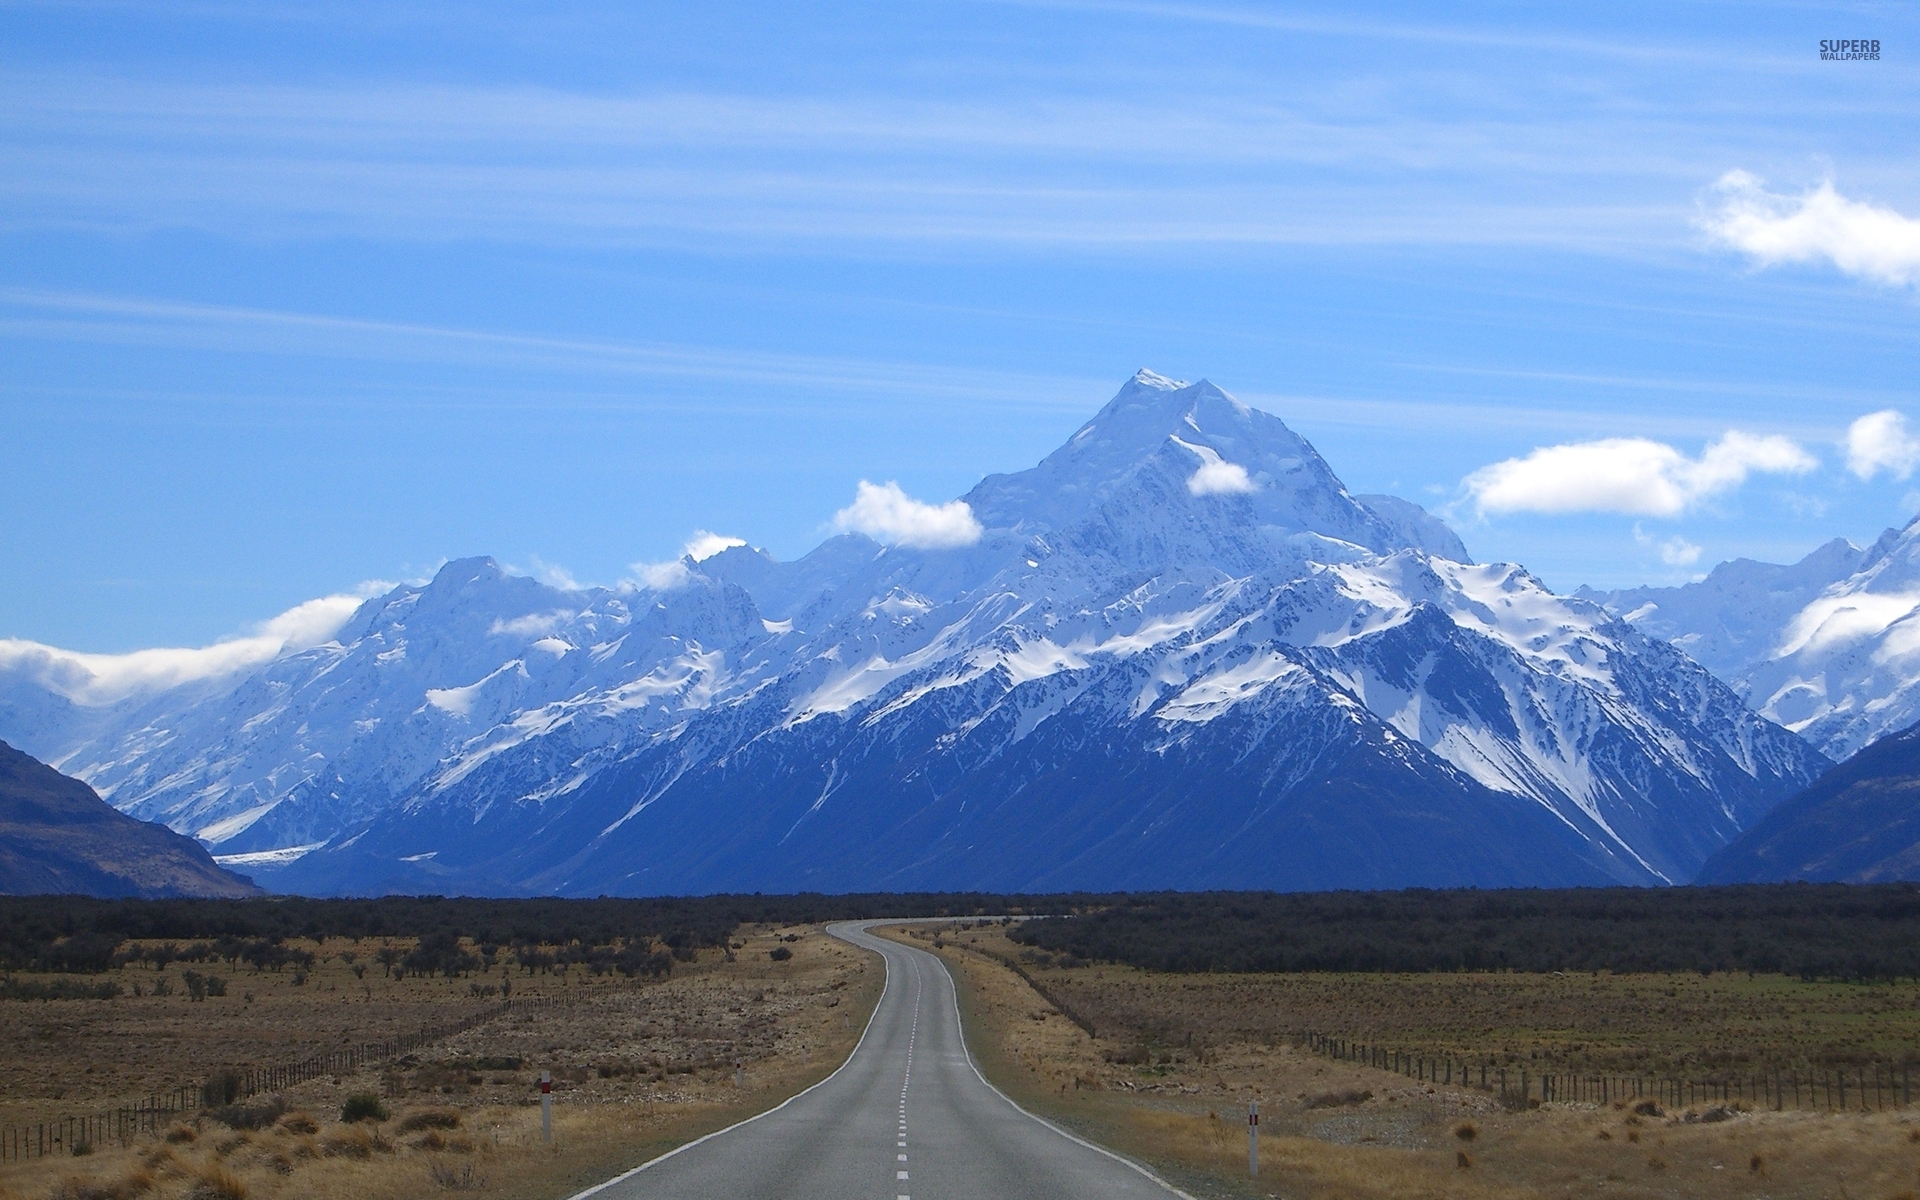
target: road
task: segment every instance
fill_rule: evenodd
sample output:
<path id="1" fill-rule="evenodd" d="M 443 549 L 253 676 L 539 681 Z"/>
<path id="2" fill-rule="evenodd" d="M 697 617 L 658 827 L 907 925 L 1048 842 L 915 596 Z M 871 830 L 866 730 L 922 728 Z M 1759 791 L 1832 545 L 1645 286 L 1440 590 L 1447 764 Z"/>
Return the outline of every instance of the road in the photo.
<path id="1" fill-rule="evenodd" d="M 832 935 L 885 957 L 886 989 L 858 1047 L 836 1074 L 772 1111 L 688 1145 L 584 1193 L 574 1200 L 874 1200 L 1163 1200 L 1182 1195 L 1141 1168 L 1034 1117 L 986 1082 L 975 1067 L 964 1044 L 952 978 L 938 957 L 867 933 L 871 921 L 830 926 Z"/>

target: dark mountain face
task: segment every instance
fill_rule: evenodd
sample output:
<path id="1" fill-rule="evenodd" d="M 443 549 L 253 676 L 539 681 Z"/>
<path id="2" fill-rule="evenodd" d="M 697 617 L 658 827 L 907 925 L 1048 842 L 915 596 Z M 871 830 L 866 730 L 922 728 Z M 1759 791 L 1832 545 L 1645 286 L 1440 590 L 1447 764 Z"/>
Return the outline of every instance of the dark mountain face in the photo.
<path id="1" fill-rule="evenodd" d="M 1773 810 L 1706 862 L 1696 882 L 1707 884 L 1800 880 L 1857 883 L 1920 880 L 1920 724 L 1873 743 Z"/>
<path id="2" fill-rule="evenodd" d="M 0 894 L 84 894 L 107 897 L 242 896 L 262 894 L 250 881 L 220 868 L 199 844 L 160 825 L 139 821 L 116 811 L 88 787 L 0 741 Z"/>

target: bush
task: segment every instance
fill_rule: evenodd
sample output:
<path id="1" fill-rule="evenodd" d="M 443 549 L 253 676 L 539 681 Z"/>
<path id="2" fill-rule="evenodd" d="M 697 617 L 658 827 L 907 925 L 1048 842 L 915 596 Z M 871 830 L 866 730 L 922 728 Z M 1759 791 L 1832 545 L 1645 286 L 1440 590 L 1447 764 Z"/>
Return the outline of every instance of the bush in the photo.
<path id="1" fill-rule="evenodd" d="M 769 958 L 776 962 L 783 962 L 792 958 L 792 951 L 785 946 L 779 946 L 769 951 Z"/>
<path id="2" fill-rule="evenodd" d="M 358 1093 L 348 1097 L 341 1110 L 341 1121 L 350 1124 L 368 1120 L 383 1122 L 388 1119 L 389 1114 L 378 1096 L 371 1093 Z"/>
<path id="3" fill-rule="evenodd" d="M 121 987 L 115 982 L 86 983 L 70 980 L 56 980 L 48 982 L 28 981 L 6 978 L 0 980 L 0 1000 L 111 999 L 121 994 Z"/>
<path id="4" fill-rule="evenodd" d="M 276 1099 L 263 1104 L 253 1105 L 231 1104 L 209 1110 L 209 1116 L 235 1130 L 257 1131 L 271 1126 L 279 1121 L 286 1108 L 282 1101 Z"/>
<path id="5" fill-rule="evenodd" d="M 234 1104 L 240 1097 L 244 1080 L 241 1072 L 234 1068 L 226 1067 L 209 1076 L 202 1086 L 202 1100 L 209 1109 Z"/>
<path id="6" fill-rule="evenodd" d="M 454 1129 L 460 1126 L 462 1118 L 458 1111 L 446 1108 L 436 1108 L 414 1111 L 402 1118 L 397 1127 L 398 1131 L 403 1133 L 426 1129 Z"/>

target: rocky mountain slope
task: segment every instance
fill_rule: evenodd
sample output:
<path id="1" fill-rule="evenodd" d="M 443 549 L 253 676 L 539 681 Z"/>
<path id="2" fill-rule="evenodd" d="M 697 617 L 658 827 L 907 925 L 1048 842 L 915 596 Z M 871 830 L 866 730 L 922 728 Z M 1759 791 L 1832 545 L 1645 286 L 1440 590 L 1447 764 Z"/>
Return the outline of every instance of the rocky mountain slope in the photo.
<path id="1" fill-rule="evenodd" d="M 1708 860 L 1699 878 L 1702 883 L 1771 882 L 1793 880 L 1860 883 L 1920 880 L 1920 725 L 1880 739 L 1771 812 Z"/>
<path id="2" fill-rule="evenodd" d="M 216 896 L 233 897 L 261 894 L 251 881 L 220 868 L 198 842 L 159 825 L 138 821 L 115 810 L 83 782 L 68 777 L 0 741 L 0 895 L 81 894 L 110 897 Z"/>
<path id="3" fill-rule="evenodd" d="M 621 589 L 559 590 L 470 558 L 364 604 L 331 639 L 234 678 L 125 700 L 109 712 L 68 704 L 55 679 L 0 676 L 0 721 L 31 719 L 38 744 L 127 810 L 192 832 L 276 886 L 318 891 L 663 892 L 805 888 L 1303 887 L 1687 881 L 1710 854 L 1829 765 L 1801 739 L 1748 711 L 1724 684 L 1686 656 L 1586 600 L 1554 596 L 1518 566 L 1473 564 L 1447 527 L 1405 500 L 1352 496 L 1304 439 L 1207 383 L 1182 384 L 1145 372 L 1036 468 L 985 479 L 965 498 L 979 535 L 965 544 L 923 549 L 846 534 L 787 564 L 740 545 Z"/>

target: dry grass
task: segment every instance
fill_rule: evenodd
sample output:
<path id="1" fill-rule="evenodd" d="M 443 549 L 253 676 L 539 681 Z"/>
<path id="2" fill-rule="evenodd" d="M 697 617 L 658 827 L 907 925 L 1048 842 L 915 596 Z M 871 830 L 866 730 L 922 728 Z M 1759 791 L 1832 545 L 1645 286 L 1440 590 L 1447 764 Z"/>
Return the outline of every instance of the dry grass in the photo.
<path id="1" fill-rule="evenodd" d="M 394 1200 L 446 1193 L 529 1200 L 568 1195 L 689 1139 L 759 1111 L 830 1072 L 851 1050 L 879 993 L 883 973 L 876 960 L 811 928 L 736 932 L 741 948 L 731 960 L 711 952 L 660 983 L 594 982 L 580 975 L 535 977 L 544 988 L 572 990 L 572 1006 L 515 1013 L 354 1077 L 315 1080 L 275 1098 L 285 1105 L 256 1128 L 231 1128 L 206 1111 L 194 1114 L 169 1135 L 100 1148 L 88 1158 L 45 1158 L 0 1168 L 0 1199 L 197 1200 Z M 77 1071 L 56 1112 L 109 1103 L 128 1076 L 119 1067 L 132 1057 L 110 1047 L 152 1018 L 126 999 L 107 1002 L 52 1001 L 47 1007 L 93 1003 L 94 1011 L 37 1016 L 35 1026 L 88 1031 L 65 1041 Z M 328 989 L 328 976 L 346 964 L 322 962 L 300 991 L 288 983 L 273 1008 L 291 1031 L 271 1061 L 294 1057 L 318 1035 L 366 1041 L 379 1034 L 343 1024 L 351 1016 L 380 1014 L 381 1002 Z M 208 1002 L 172 1014 L 187 1027 L 147 1045 L 162 1062 L 145 1070 L 158 1079 L 193 1079 L 221 1057 Z M 379 1017 L 422 1025 L 471 1005 L 466 982 L 430 980 Z M 348 1094 L 380 1093 L 391 1119 L 344 1126 L 336 1119 Z M 541 1143 L 537 1080 L 542 1067 L 554 1076 L 554 1145 Z M 45 1062 L 28 1031 L 9 1026 L 7 1043 Z M 248 1015 L 242 1037 L 266 1035 L 258 1017 Z M 793 956 L 776 964 L 766 951 L 783 944 Z M 743 1064 L 745 1087 L 734 1084 L 734 1062 Z M 376 963 L 366 983 L 379 983 Z"/>
<path id="2" fill-rule="evenodd" d="M 1006 968 L 975 951 L 1017 952 L 995 929 L 946 930 L 942 952 L 961 983 L 969 1040 L 988 1075 L 1027 1105 L 1151 1163 L 1196 1194 L 1330 1198 L 1451 1197 L 1468 1200 L 1532 1197 L 1849 1197 L 1880 1200 L 1913 1193 L 1920 1174 L 1920 1112 L 1865 1115 L 1726 1111 L 1722 1120 L 1702 1122 L 1706 1110 L 1642 1115 L 1622 1106 L 1554 1104 L 1508 1113 L 1484 1093 L 1430 1084 L 1297 1052 L 1282 1037 L 1298 978 L 1276 977 L 1158 976 L 1109 967 L 1038 972 L 1046 986 L 1092 1020 L 1101 1037 L 1092 1039 Z M 1478 1018 L 1481 1037 L 1526 1046 L 1599 1044 L 1575 1015 L 1543 1028 L 1485 1021 L 1493 1001 L 1483 1000 L 1480 1015 L 1419 1009 L 1462 994 L 1416 987 L 1395 998 L 1396 977 L 1368 977 L 1364 990 L 1323 979 L 1319 996 L 1369 996 L 1366 1014 L 1396 1014 L 1401 1028 L 1466 1030 Z M 1719 1053 L 1740 1051 L 1739 1031 L 1780 1027 L 1739 1023 L 1742 1007 L 1715 1021 L 1709 1005 L 1692 1002 L 1680 1011 L 1653 1014 L 1655 1053 L 1677 1052 L 1685 1019 L 1702 1020 L 1701 1039 Z M 1246 1104 L 1261 1102 L 1262 1177 L 1247 1179 Z M 1696 977 L 1669 982 L 1638 981 L 1642 993 L 1670 1000 L 1702 986 Z M 1556 985 L 1527 977 L 1497 977 L 1515 982 L 1523 1010 Z M 1831 1030 L 1865 1018 L 1865 1011 L 1842 994 Z M 1630 1054 L 1631 1037 L 1609 1025 L 1605 1044 Z M 1793 1028 L 1798 1045 L 1818 1034 L 1819 1021 Z M 930 946 L 932 930 L 899 934 Z M 1884 1041 L 1878 1030 L 1861 1029 L 1864 1042 Z"/>

